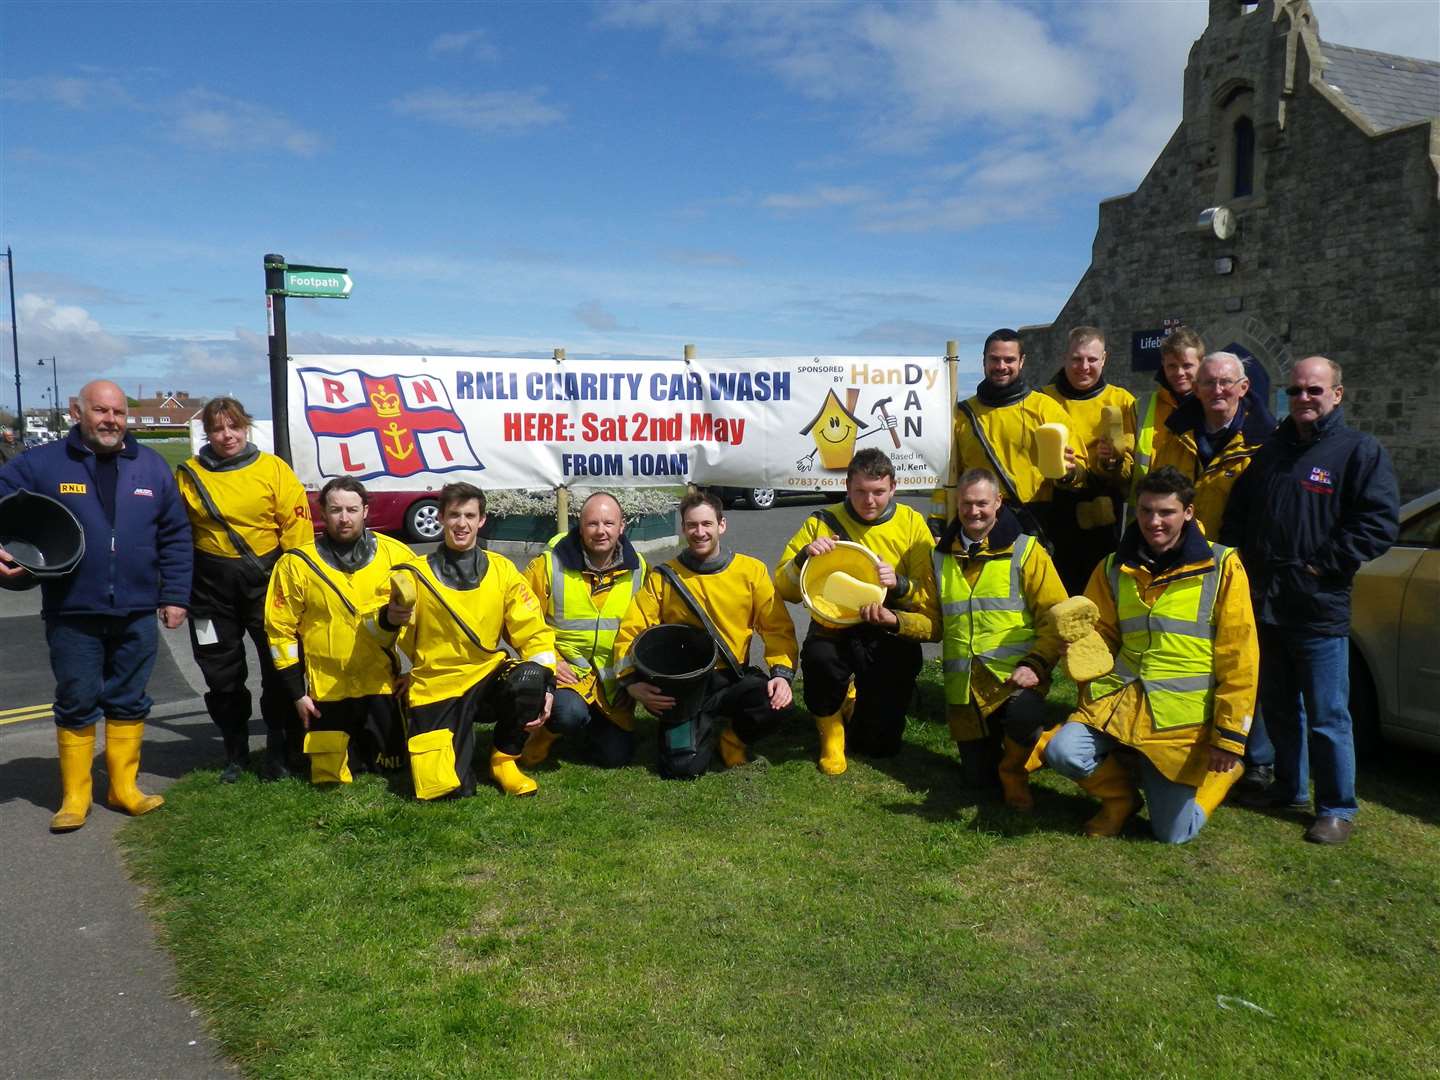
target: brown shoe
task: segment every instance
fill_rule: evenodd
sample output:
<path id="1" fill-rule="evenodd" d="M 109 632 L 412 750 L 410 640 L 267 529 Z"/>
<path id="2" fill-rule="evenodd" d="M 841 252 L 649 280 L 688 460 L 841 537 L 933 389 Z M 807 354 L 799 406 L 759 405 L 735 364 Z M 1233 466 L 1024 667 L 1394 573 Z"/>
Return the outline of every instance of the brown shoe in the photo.
<path id="1" fill-rule="evenodd" d="M 1353 826 L 1351 821 L 1332 816 L 1322 816 L 1317 819 L 1304 835 L 1306 841 L 1319 844 L 1337 845 L 1345 843 L 1350 837 Z"/>

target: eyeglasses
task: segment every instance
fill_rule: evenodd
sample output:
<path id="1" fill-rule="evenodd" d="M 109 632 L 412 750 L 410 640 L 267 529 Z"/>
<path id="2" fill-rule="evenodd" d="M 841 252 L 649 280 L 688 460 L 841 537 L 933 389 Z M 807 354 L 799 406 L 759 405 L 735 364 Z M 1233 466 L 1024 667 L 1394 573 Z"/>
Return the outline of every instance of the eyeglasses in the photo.
<path id="1" fill-rule="evenodd" d="M 1242 380 L 1234 378 L 1216 378 L 1214 379 L 1203 379 L 1198 381 L 1198 385 L 1202 388 L 1217 388 L 1221 390 L 1228 390 L 1235 386 Z"/>
<path id="2" fill-rule="evenodd" d="M 1284 390 L 1287 396 L 1293 398 L 1303 395 L 1316 398 L 1324 396 L 1332 388 L 1319 386 L 1297 386 L 1291 385 Z"/>

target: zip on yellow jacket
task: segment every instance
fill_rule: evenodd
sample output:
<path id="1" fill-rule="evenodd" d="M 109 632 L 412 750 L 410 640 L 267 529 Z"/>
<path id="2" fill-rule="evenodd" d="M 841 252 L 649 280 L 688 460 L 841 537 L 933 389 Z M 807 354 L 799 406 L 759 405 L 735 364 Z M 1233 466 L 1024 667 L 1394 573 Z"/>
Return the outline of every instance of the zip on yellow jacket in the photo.
<path id="1" fill-rule="evenodd" d="M 534 661 L 553 671 L 556 663 L 554 632 L 546 622 L 540 604 L 514 565 L 505 557 L 482 550 L 474 553 L 479 567 L 478 584 L 462 588 L 451 587 L 443 577 L 444 547 L 426 558 L 413 560 L 408 564 L 423 580 L 416 582 L 417 600 L 413 620 L 400 632 L 396 645 L 412 662 L 408 700 L 414 707 L 458 697 L 496 672 L 508 658 L 501 643 L 510 644 L 521 661 Z M 480 642 L 475 645 L 452 611 Z"/>
<path id="2" fill-rule="evenodd" d="M 1246 414 L 1223 448 L 1206 464 L 1201 463 L 1196 440 L 1197 424 L 1203 424 L 1203 412 L 1198 401 L 1192 398 L 1173 414 L 1167 424 L 1167 437 L 1156 454 L 1154 468 L 1173 466 L 1195 485 L 1195 519 L 1209 538 L 1218 538 L 1230 492 L 1264 442 L 1274 430 L 1274 421 L 1266 411 L 1247 407 L 1249 402 L 1241 403 Z M 1182 430 L 1176 430 L 1181 423 L 1187 424 Z"/>
<path id="3" fill-rule="evenodd" d="M 867 523 L 852 511 L 848 499 L 827 509 L 841 526 L 845 536 L 838 536 L 818 512 L 809 516 L 787 544 L 774 575 L 777 594 L 790 603 L 802 603 L 800 579 L 805 559 L 804 548 L 820 536 L 835 536 L 861 544 L 895 569 L 898 585 L 888 593 L 885 605 L 898 615 L 900 636 L 921 641 L 934 641 L 938 631 L 938 611 L 932 561 L 934 540 L 924 518 L 910 506 L 892 500 L 879 520 Z"/>
<path id="4" fill-rule="evenodd" d="M 1068 597 L 1049 553 L 1037 542 L 1032 542 L 1020 569 L 1020 588 L 1037 634 L 1028 654 L 1019 661 L 1040 676 L 1036 692 L 1043 696 L 1048 692 L 1053 670 L 1063 648 L 1052 621 L 1044 618 L 1051 608 Z M 971 701 L 963 705 L 947 705 L 947 721 L 953 738 L 962 743 L 986 737 L 982 720 L 1001 706 L 1015 687 L 1001 680 L 982 663 L 974 662 L 971 669 L 969 690 Z M 995 525 L 974 552 L 966 556 L 962 528 L 954 521 L 937 546 L 945 552 L 944 558 L 956 560 L 967 583 L 973 588 L 986 562 L 1011 555 L 1020 533 L 1019 523 L 1007 508 L 1002 507 Z"/>
<path id="5" fill-rule="evenodd" d="M 1103 408 L 1111 405 L 1120 409 L 1124 433 L 1133 436 L 1136 432 L 1135 397 L 1125 388 L 1107 383 L 1094 397 L 1068 398 L 1053 381 L 1045 386 L 1042 392 L 1056 401 L 1067 414 L 1070 431 L 1084 446 L 1091 486 L 1109 488 L 1125 495 L 1133 471 L 1135 458 L 1133 442 L 1129 448 L 1117 447 L 1120 455 L 1111 468 L 1104 467 L 1097 456 L 1096 446 L 1103 432 Z"/>
<path id="6" fill-rule="evenodd" d="M 265 607 L 265 627 L 274 665 L 297 699 L 307 692 L 317 702 L 394 693 L 395 686 L 394 663 L 385 646 L 390 643 L 366 629 L 366 622 L 388 603 L 392 568 L 414 560 L 414 554 L 404 543 L 367 530 L 357 544 L 373 544 L 373 553 L 365 564 L 347 572 L 325 559 L 316 543 L 290 550 L 279 559 L 270 578 Z"/>
<path id="7" fill-rule="evenodd" d="M 222 515 L 258 557 L 280 548 L 287 550 L 313 543 L 314 535 L 306 492 L 289 465 L 275 455 L 260 451 L 244 451 L 234 459 L 220 459 L 206 448 L 177 468 L 176 479 L 191 524 L 196 550 L 213 556 L 240 558 L 224 527 L 206 509 L 186 469 L 194 471 Z"/>
<path id="8" fill-rule="evenodd" d="M 762 637 L 765 661 L 771 676 L 794 677 L 799 649 L 794 626 L 784 602 L 778 596 L 765 564 L 742 553 L 724 552 L 696 570 L 686 552 L 664 564 L 673 570 L 697 602 L 704 608 L 733 655 L 744 665 L 755 633 Z M 636 637 L 648 627 L 663 624 L 702 625 L 679 594 L 652 568 L 622 621 L 615 648 L 621 682 L 631 681 L 636 672 L 630 649 Z M 724 660 L 717 660 L 717 667 L 724 667 Z"/>
<path id="9" fill-rule="evenodd" d="M 1211 746 L 1243 755 L 1255 708 L 1258 661 L 1258 647 L 1247 576 L 1237 554 L 1231 551 L 1220 566 L 1213 610 L 1213 674 L 1215 685 L 1204 724 L 1157 729 L 1147 693 L 1137 680 L 1106 696 L 1092 697 L 1091 684 L 1082 686 L 1078 708 L 1069 718 L 1107 733 L 1144 754 L 1167 779 L 1198 788 L 1208 771 Z M 1120 574 L 1133 580 L 1143 604 L 1152 608 L 1165 590 L 1188 578 L 1215 570 L 1211 545 L 1191 522 L 1182 536 L 1179 563 L 1155 576 L 1138 560 L 1139 532 L 1134 525 L 1128 530 L 1115 557 Z M 1097 629 L 1115 654 L 1120 653 L 1121 637 L 1116 601 L 1109 582 L 1105 561 L 1095 569 L 1084 593 L 1100 608 Z"/>

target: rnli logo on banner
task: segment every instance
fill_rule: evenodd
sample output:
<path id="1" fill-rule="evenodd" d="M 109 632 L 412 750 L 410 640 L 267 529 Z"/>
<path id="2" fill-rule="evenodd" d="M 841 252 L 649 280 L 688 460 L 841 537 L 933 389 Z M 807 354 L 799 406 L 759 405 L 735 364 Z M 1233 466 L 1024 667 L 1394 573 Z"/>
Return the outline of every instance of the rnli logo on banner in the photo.
<path id="1" fill-rule="evenodd" d="M 356 369 L 340 372 L 303 368 L 298 371 L 304 389 L 306 422 L 315 439 L 320 472 L 326 477 L 351 476 L 362 480 L 380 476 L 407 477 L 424 472 L 438 473 L 485 468 L 473 450 L 443 382 L 435 376 L 373 375 Z"/>

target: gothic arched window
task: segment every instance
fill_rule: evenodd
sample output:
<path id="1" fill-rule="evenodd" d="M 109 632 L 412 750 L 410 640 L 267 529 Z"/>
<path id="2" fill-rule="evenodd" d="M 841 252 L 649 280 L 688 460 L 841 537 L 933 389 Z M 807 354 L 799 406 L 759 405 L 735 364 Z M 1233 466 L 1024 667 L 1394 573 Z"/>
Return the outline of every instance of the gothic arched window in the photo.
<path id="1" fill-rule="evenodd" d="M 1255 155 L 1255 129 L 1252 120 L 1247 116 L 1241 115 L 1233 124 L 1233 184 L 1232 197 L 1238 198 L 1251 195 L 1254 191 Z"/>

